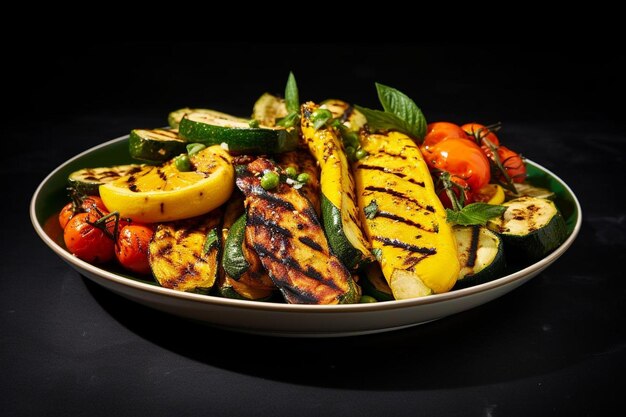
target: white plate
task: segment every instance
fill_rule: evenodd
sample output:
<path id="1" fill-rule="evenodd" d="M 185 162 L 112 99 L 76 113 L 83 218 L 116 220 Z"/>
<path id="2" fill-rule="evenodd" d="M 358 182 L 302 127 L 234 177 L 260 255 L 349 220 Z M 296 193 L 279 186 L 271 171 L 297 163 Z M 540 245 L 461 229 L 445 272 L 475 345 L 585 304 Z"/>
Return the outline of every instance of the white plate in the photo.
<path id="1" fill-rule="evenodd" d="M 85 151 L 60 166 L 44 179 L 35 192 L 31 201 L 30 214 L 35 230 L 46 244 L 68 264 L 86 277 L 120 295 L 144 305 L 182 317 L 237 331 L 270 335 L 309 337 L 347 336 L 387 331 L 413 326 L 461 312 L 483 304 L 506 294 L 534 277 L 559 258 L 573 244 L 581 225 L 581 207 L 572 190 L 554 174 L 535 163 L 528 161 L 529 171 L 533 171 L 539 179 L 557 188 L 559 197 L 567 206 L 569 213 L 566 217 L 570 231 L 569 237 L 558 249 L 543 259 L 523 269 L 487 283 L 464 289 L 417 299 L 363 304 L 327 306 L 294 305 L 237 300 L 175 291 L 138 281 L 87 263 L 73 256 L 44 230 L 45 221 L 55 212 L 61 208 L 66 197 L 65 184 L 68 173 L 80 168 L 130 163 L 127 150 L 127 135 Z"/>

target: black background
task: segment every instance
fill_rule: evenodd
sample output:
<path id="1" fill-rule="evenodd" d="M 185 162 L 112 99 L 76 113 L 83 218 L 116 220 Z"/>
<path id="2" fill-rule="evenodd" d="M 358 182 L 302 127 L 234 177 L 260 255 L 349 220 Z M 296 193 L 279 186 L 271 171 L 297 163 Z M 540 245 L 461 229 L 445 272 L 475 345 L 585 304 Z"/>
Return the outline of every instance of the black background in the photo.
<path id="1" fill-rule="evenodd" d="M 617 384 L 626 369 L 625 288 L 622 264 L 626 247 L 626 213 L 622 189 L 626 138 L 622 121 L 626 56 L 625 50 L 594 45 L 330 44 L 93 43 L 86 47 L 60 42 L 7 48 L 3 100 L 5 122 L 2 126 L 3 229 L 0 292 L 0 409 L 3 415 L 295 415 L 377 415 L 514 416 L 605 415 L 623 403 Z M 287 339 L 242 335 L 191 323 L 135 305 L 96 286 L 68 267 L 37 238 L 28 218 L 28 203 L 37 185 L 54 168 L 77 153 L 136 128 L 163 126 L 169 111 L 184 106 L 212 108 L 241 115 L 249 115 L 253 101 L 265 91 L 282 93 L 289 69 L 297 75 L 301 99 L 339 98 L 376 108 L 375 81 L 394 86 L 415 99 L 429 121 L 504 123 L 499 140 L 560 175 L 573 189 L 583 206 L 583 227 L 573 247 L 548 270 L 510 294 L 478 308 L 422 326 L 386 334 L 336 339 Z"/>

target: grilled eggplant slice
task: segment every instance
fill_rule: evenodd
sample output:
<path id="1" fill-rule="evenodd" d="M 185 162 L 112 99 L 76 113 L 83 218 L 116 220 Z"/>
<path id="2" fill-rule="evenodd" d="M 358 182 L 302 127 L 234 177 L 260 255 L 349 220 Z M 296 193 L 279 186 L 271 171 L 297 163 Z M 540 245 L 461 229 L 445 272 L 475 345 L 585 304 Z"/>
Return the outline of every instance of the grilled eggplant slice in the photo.
<path id="1" fill-rule="evenodd" d="M 320 192 L 319 169 L 315 160 L 307 149 L 300 149 L 299 150 L 280 154 L 278 158 L 279 165 L 284 169 L 291 167 L 295 168 L 298 172 L 309 174 L 309 180 L 306 185 L 299 189 L 300 193 L 304 195 L 310 202 L 319 218 L 321 213 L 320 204 Z"/>
<path id="2" fill-rule="evenodd" d="M 237 185 L 246 197 L 245 203 L 247 215 L 246 240 L 254 249 L 259 256 L 264 267 L 288 303 L 311 304 L 326 304 L 355 303 L 359 301 L 360 292 L 350 273 L 336 257 L 330 253 L 329 245 L 319 222 L 308 200 L 292 187 L 284 183 L 269 192 L 260 185 L 260 177 L 264 172 L 277 170 L 275 166 L 267 159 L 260 158 L 247 165 L 247 170 L 238 170 Z"/>
<path id="3" fill-rule="evenodd" d="M 460 269 L 455 240 L 451 227 L 447 224 L 445 211 L 435 192 L 431 176 L 418 148 L 408 136 L 398 132 L 390 132 L 386 134 L 362 134 L 361 145 L 369 154 L 354 164 L 358 203 L 366 234 L 381 265 L 382 271 L 392 290 L 395 299 L 412 298 L 449 291 L 456 282 Z"/>
<path id="4" fill-rule="evenodd" d="M 348 269 L 354 270 L 374 260 L 370 250 L 370 246 L 361 229 L 361 222 L 355 202 L 354 194 L 355 186 L 348 162 L 337 133 L 333 127 L 325 127 L 315 130 L 310 116 L 319 106 L 309 102 L 302 105 L 302 133 L 310 151 L 315 157 L 321 168 L 321 207 L 323 224 L 332 250 Z"/>
<path id="5" fill-rule="evenodd" d="M 153 275 L 161 286 L 175 290 L 207 294 L 214 285 L 218 276 L 221 233 L 222 209 L 217 209 L 205 215 L 189 219 L 159 224 L 149 246 L 149 260 Z"/>

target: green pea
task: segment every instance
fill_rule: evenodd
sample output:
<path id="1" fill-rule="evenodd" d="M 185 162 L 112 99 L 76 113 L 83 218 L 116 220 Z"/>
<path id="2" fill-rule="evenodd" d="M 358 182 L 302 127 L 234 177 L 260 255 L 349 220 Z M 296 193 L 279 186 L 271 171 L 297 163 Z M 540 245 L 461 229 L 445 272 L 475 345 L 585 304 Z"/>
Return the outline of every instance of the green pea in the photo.
<path id="1" fill-rule="evenodd" d="M 187 154 L 182 154 L 175 158 L 174 162 L 175 166 L 179 171 L 184 172 L 191 171 L 192 167 L 191 166 L 191 162 Z"/>
<path id="2" fill-rule="evenodd" d="M 360 148 L 355 152 L 355 156 L 357 160 L 360 160 L 368 156 L 368 152 L 361 148 Z"/>
<path id="3" fill-rule="evenodd" d="M 295 167 L 289 166 L 284 170 L 285 174 L 288 177 L 294 179 L 297 175 L 297 171 Z"/>
<path id="4" fill-rule="evenodd" d="M 352 131 L 342 130 L 342 138 L 346 146 L 350 146 L 355 148 L 358 147 L 359 143 L 359 138 L 358 133 Z"/>
<path id="5" fill-rule="evenodd" d="M 266 190 L 274 189 L 278 186 L 280 178 L 278 174 L 272 171 L 267 171 L 262 177 L 260 182 L 262 187 Z"/>
<path id="6" fill-rule="evenodd" d="M 301 183 L 307 184 L 308 183 L 310 179 L 310 175 L 307 173 L 302 173 L 297 176 L 296 180 Z"/>
<path id="7" fill-rule="evenodd" d="M 373 303 L 378 302 L 374 297 L 367 295 L 362 295 L 359 301 L 359 303 Z"/>
<path id="8" fill-rule="evenodd" d="M 253 119 L 248 122 L 250 128 L 258 128 L 260 125 L 259 121 L 254 119 Z"/>
<path id="9" fill-rule="evenodd" d="M 355 148 L 351 146 L 347 146 L 345 149 L 346 155 L 348 158 L 348 159 L 352 161 L 355 160 L 355 152 L 356 152 Z"/>

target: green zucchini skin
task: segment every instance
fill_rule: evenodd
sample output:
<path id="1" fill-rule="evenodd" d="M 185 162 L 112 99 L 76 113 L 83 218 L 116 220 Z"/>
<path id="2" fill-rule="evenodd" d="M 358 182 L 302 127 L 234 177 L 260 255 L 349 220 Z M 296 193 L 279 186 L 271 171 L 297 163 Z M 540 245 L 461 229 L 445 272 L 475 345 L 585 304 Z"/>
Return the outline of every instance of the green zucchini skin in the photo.
<path id="1" fill-rule="evenodd" d="M 285 129 L 255 128 L 241 127 L 242 120 L 237 121 L 238 127 L 221 126 L 193 120 L 194 114 L 184 116 L 179 125 L 179 135 L 188 142 L 195 142 L 205 144 L 206 146 L 226 144 L 229 152 L 240 154 L 262 154 L 286 152 L 296 150 L 298 143 L 298 132 L 294 129 Z M 210 120 L 210 114 L 205 116 Z"/>
<path id="2" fill-rule="evenodd" d="M 153 163 L 158 163 L 166 161 L 182 153 L 186 152 L 186 144 L 184 140 L 179 137 L 177 133 L 170 130 L 160 129 L 154 129 L 150 130 L 142 129 L 136 129 L 131 131 L 129 138 L 129 154 L 135 159 Z"/>
<path id="3" fill-rule="evenodd" d="M 523 258 L 529 261 L 536 261 L 544 257 L 559 247 L 567 237 L 567 227 L 563 217 L 552 201 L 543 198 L 529 197 L 522 197 L 504 203 L 508 210 L 499 218 L 489 221 L 487 225 L 489 229 L 501 235 L 508 258 Z M 534 210 L 538 207 L 550 216 L 549 221 L 538 224 L 534 223 L 530 226 L 521 230 L 511 231 L 509 224 L 511 218 L 531 216 L 529 206 Z"/>
<path id="4" fill-rule="evenodd" d="M 366 266 L 360 275 L 361 279 L 359 282 L 363 290 L 364 294 L 372 296 L 378 301 L 390 301 L 394 300 L 392 292 L 386 280 L 383 275 L 379 265 L 377 263 Z"/>
<path id="5" fill-rule="evenodd" d="M 333 205 L 323 193 L 321 193 L 321 202 L 322 224 L 328 240 L 332 253 L 337 256 L 348 270 L 355 270 L 367 264 L 371 263 L 371 259 L 363 257 L 362 253 L 352 245 L 344 233 L 341 212 L 337 207 Z"/>
<path id="6" fill-rule="evenodd" d="M 236 280 L 237 280 L 251 267 L 244 255 L 242 248 L 245 236 L 245 230 L 247 218 L 245 213 L 234 222 L 229 231 L 228 236 L 224 245 L 224 249 L 222 259 L 222 264 L 226 274 Z"/>
<path id="7" fill-rule="evenodd" d="M 102 184 L 113 181 L 130 173 L 140 171 L 143 165 L 129 164 L 110 167 L 90 168 L 85 168 L 72 172 L 68 177 L 68 185 L 73 188 L 81 194 L 90 195 L 99 195 L 99 188 Z"/>
<path id="8" fill-rule="evenodd" d="M 465 288 L 485 283 L 503 276 L 506 268 L 505 254 L 503 240 L 500 236 L 487 228 L 482 226 L 454 226 L 454 231 L 458 247 L 459 259 L 461 266 L 461 272 L 453 290 Z M 495 255 L 490 259 L 480 258 L 480 255 L 490 257 L 491 253 L 479 253 L 480 248 L 493 248 L 495 245 Z"/>

